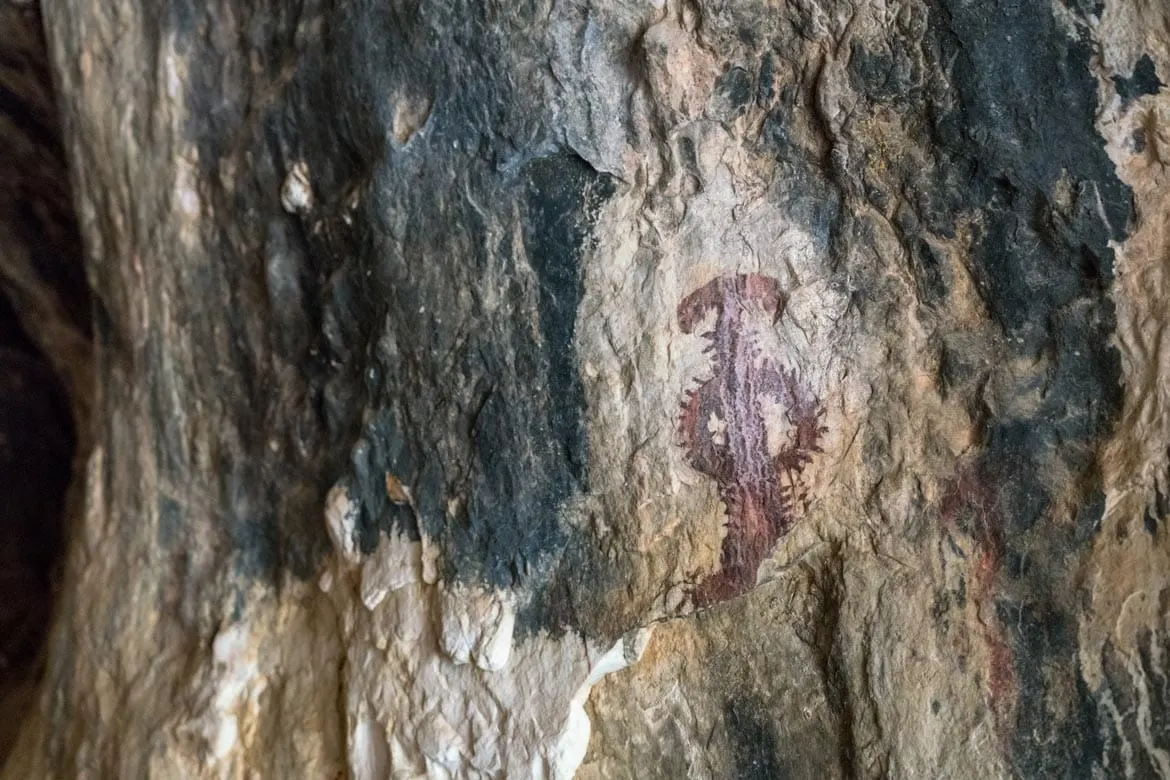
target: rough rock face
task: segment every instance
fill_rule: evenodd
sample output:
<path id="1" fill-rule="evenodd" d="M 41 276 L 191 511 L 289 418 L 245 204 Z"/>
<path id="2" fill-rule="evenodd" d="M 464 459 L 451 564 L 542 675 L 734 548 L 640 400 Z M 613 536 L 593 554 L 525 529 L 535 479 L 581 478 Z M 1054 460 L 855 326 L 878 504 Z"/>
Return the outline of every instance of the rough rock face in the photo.
<path id="1" fill-rule="evenodd" d="M 873 2 L 405 2 L 130 6 L 62 0 L 45 8 L 96 306 L 97 393 L 84 518 L 75 536 L 40 705 L 6 771 L 12 776 L 572 777 L 1082 777 L 1170 775 L 1165 659 L 1170 619 L 1165 327 L 1170 96 L 1170 12 L 1159 2 L 884 0 Z"/>
<path id="2" fill-rule="evenodd" d="M 4 761 L 35 695 L 43 642 L 51 616 L 53 585 L 62 547 L 66 498 L 78 429 L 84 431 L 91 384 L 86 282 L 80 256 L 80 240 L 70 197 L 65 158 L 53 98 L 50 68 L 38 9 L 25 3 L 0 5 L 0 762 Z"/>

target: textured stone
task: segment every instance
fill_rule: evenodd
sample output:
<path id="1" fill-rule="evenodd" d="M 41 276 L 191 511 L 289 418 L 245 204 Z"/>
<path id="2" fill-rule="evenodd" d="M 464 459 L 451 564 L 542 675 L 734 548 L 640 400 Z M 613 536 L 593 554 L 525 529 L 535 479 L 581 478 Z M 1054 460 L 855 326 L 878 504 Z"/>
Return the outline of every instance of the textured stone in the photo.
<path id="1" fill-rule="evenodd" d="M 1164 328 L 1170 19 L 1161 3 L 784 2 L 434 2 L 201 8 L 171 2 L 155 10 L 64 0 L 47 13 L 97 307 L 99 434 L 38 713 L 27 725 L 10 776 L 55 776 L 81 765 L 114 776 L 598 777 L 1147 777 L 1166 771 L 1167 477 Z"/>

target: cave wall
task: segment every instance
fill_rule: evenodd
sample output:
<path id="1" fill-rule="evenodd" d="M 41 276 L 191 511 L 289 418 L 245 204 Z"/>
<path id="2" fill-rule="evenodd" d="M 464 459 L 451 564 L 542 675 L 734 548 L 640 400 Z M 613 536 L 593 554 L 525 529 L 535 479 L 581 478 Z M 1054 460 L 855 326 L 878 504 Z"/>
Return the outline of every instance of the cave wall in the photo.
<path id="1" fill-rule="evenodd" d="M 68 494 L 74 463 L 83 463 L 92 377 L 87 287 L 52 82 L 52 77 L 39 9 L 26 3 L 0 6 L 0 174 L 0 763 L 7 756 L 26 713 L 34 702 L 43 657 L 41 652 L 52 614 L 68 517 L 76 517 L 80 504 L 78 493 Z"/>
<path id="2" fill-rule="evenodd" d="M 892 1 L 874 2 L 486 2 L 124 5 L 52 0 L 44 9 L 94 308 L 96 382 L 82 516 L 72 537 L 41 698 L 7 771 L 14 777 L 57 775 L 556 777 L 1089 777 L 1170 772 L 1165 703 L 1167 458 L 1161 352 L 1170 18 L 1159 3 Z"/>

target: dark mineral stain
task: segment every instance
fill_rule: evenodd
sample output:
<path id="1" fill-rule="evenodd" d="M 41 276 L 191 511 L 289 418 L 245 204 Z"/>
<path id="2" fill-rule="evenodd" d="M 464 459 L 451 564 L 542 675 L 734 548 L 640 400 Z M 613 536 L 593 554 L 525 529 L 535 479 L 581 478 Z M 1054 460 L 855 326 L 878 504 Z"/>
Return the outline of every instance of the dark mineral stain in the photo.
<path id="1" fill-rule="evenodd" d="M 1145 151 L 1147 143 L 1146 138 L 1146 129 L 1139 127 L 1133 131 L 1133 133 L 1131 137 L 1132 149 L 1135 154 L 1140 154 Z"/>
<path id="2" fill-rule="evenodd" d="M 762 108 L 767 108 L 775 96 L 775 68 L 773 56 L 767 52 L 761 60 L 757 82 L 756 103 Z"/>
<path id="3" fill-rule="evenodd" d="M 419 533 L 411 506 L 392 502 L 387 494 L 386 481 L 387 473 L 410 487 L 416 505 L 428 505 L 437 492 L 437 486 L 427 484 L 420 479 L 418 455 L 403 435 L 392 409 L 385 409 L 366 424 L 362 438 L 352 451 L 352 495 L 360 496 L 360 512 L 358 526 L 359 546 L 362 552 L 368 554 L 374 551 L 382 534 L 397 530 L 405 533 L 409 538 L 418 540 Z"/>
<path id="4" fill-rule="evenodd" d="M 1157 520 L 1148 507 L 1143 518 L 1143 523 L 1146 531 L 1152 536 L 1156 536 L 1158 527 Z"/>
<path id="5" fill-rule="evenodd" d="M 166 549 L 179 540 L 182 527 L 184 511 L 181 505 L 171 497 L 164 495 L 159 495 L 157 508 L 159 519 L 159 525 L 157 537 L 157 542 L 162 548 Z"/>
<path id="6" fill-rule="evenodd" d="M 722 118 L 726 120 L 743 112 L 751 102 L 753 98 L 753 78 L 745 69 L 738 67 L 732 67 L 720 77 L 715 86 L 715 98 L 721 105 Z"/>
<path id="7" fill-rule="evenodd" d="M 792 218 L 805 227 L 816 241 L 818 248 L 833 258 L 836 245 L 843 240 L 842 221 L 848 218 L 848 210 L 842 208 L 842 190 L 827 176 L 826 163 L 820 151 L 805 144 L 807 133 L 800 126 L 809 123 L 815 111 L 810 103 L 813 99 L 809 92 L 792 83 L 779 88 L 779 99 L 764 120 L 760 141 L 763 149 L 775 156 L 781 168 L 771 196 Z"/>
<path id="8" fill-rule="evenodd" d="M 724 726 L 731 745 L 734 773 L 731 780 L 781 780 L 788 777 L 789 773 L 780 758 L 778 750 L 778 741 L 762 702 L 745 697 L 728 699 L 724 704 L 723 713 Z"/>
<path id="9" fill-rule="evenodd" d="M 1019 726 L 1012 736 L 1011 755 L 1017 777 L 1024 778 L 1062 777 L 1087 779 L 1094 776 L 1090 769 L 1103 750 L 1094 702 L 1083 682 L 1079 665 L 1075 663 L 1077 642 L 1075 619 L 1052 605 L 1038 599 L 1030 603 L 997 605 L 1000 622 L 1007 629 L 1014 649 L 1014 665 L 1018 688 L 1017 715 Z M 1052 703 L 1057 700 L 1061 702 L 1058 717 Z"/>
<path id="10" fill-rule="evenodd" d="M 893 42 L 894 49 L 892 53 L 869 50 L 859 42 L 854 42 L 851 47 L 849 66 L 849 72 L 856 87 L 873 99 L 883 100 L 910 93 L 914 87 L 911 60 L 904 48 L 905 44 L 901 40 Z"/>
<path id="11" fill-rule="evenodd" d="M 623 623 L 623 616 L 607 610 L 597 610 L 596 597 L 624 584 L 623 573 L 613 567 L 588 544 L 587 540 L 571 539 L 549 576 L 535 592 L 531 601 L 517 612 L 517 631 L 526 634 L 540 631 L 544 635 L 558 639 L 568 631 L 581 631 L 587 628 L 594 636 L 617 637 L 628 630 L 628 623 Z M 582 582 L 590 583 L 590 587 L 586 589 L 579 587 Z"/>
<path id="12" fill-rule="evenodd" d="M 1170 646 L 1165 633 L 1145 630 L 1137 637 L 1133 651 L 1128 653 L 1109 640 L 1103 650 L 1104 685 L 1093 694 L 1100 706 L 1098 718 L 1107 727 L 1102 730 L 1103 745 L 1096 757 L 1097 776 L 1151 778 L 1162 776 L 1151 755 L 1155 751 L 1170 751 L 1170 686 L 1162 664 L 1156 662 L 1154 658 L 1164 658 Z M 1141 686 L 1135 685 L 1135 677 L 1141 681 Z"/>
<path id="13" fill-rule="evenodd" d="M 455 530 L 450 553 L 454 576 L 480 576 L 495 585 L 514 586 L 524 582 L 545 561 L 563 553 L 570 543 L 557 515 L 563 502 L 587 484 L 587 456 L 584 423 L 584 397 L 577 366 L 574 339 L 577 311 L 583 291 L 580 261 L 599 204 L 613 192 L 612 180 L 569 152 L 533 160 L 520 169 L 520 181 L 528 211 L 524 223 L 525 252 L 538 280 L 535 305 L 540 328 L 539 338 L 532 339 L 521 320 L 500 325 L 510 330 L 499 345 L 481 345 L 482 355 L 492 355 L 498 366 L 492 371 L 505 382 L 486 378 L 471 424 L 473 458 L 466 525 Z M 506 378 L 506 373 L 513 365 L 518 377 Z"/>
<path id="14" fill-rule="evenodd" d="M 580 260 L 598 205 L 613 194 L 615 187 L 612 178 L 596 171 L 578 156 L 569 153 L 535 159 L 525 167 L 528 214 L 524 222 L 525 245 L 529 261 L 540 279 L 539 311 L 548 364 L 548 389 L 552 402 L 550 426 L 575 479 L 581 482 L 585 477 L 586 454 L 583 421 L 585 402 L 577 366 L 573 340 L 578 307 L 583 294 Z"/>
<path id="15" fill-rule="evenodd" d="M 1113 254 L 1108 242 L 1125 238 L 1132 214 L 1132 194 L 1119 179 L 1096 130 L 1097 84 L 1090 67 L 1093 46 L 1081 8 L 1082 32 L 1070 39 L 1049 8 L 1023 3 L 974 4 L 960 0 L 931 0 L 923 52 L 928 79 L 920 89 L 889 88 L 905 70 L 896 47 L 886 53 L 854 51 L 853 81 L 875 101 L 886 103 L 929 129 L 925 146 L 937 161 L 932 172 L 908 172 L 902 186 L 925 195 L 914 202 L 917 220 L 899 220 L 905 239 L 920 233 L 954 235 L 956 214 L 976 214 L 979 224 L 969 266 L 979 292 L 1010 353 L 1036 366 L 1032 376 L 1018 379 L 1020 388 L 1040 388 L 1038 408 L 1021 413 L 992 413 L 973 397 L 985 430 L 977 471 L 990 488 L 985 526 L 978 535 L 988 543 L 986 582 L 999 602 L 1018 689 L 1015 725 L 1004 746 L 1020 777 L 1086 777 L 1101 726 L 1075 666 L 1077 598 L 1068 585 L 1103 510 L 1095 448 L 1109 433 L 1120 410 L 1120 358 L 1110 342 L 1116 319 L 1107 293 L 1113 277 Z M 987 344 L 948 336 L 942 371 L 948 392 L 978 394 Z M 1087 499 L 1074 524 L 1053 524 L 1048 475 L 1073 473 Z M 944 306 L 950 291 L 921 244 L 909 242 L 924 304 Z M 1148 66 L 1139 64 L 1132 89 L 1150 89 Z"/>
<path id="16" fill-rule="evenodd" d="M 424 533 L 441 547 L 444 577 L 540 590 L 571 541 L 559 518 L 561 505 L 588 480 L 583 400 L 573 344 L 582 289 L 580 262 L 598 207 L 614 190 L 614 181 L 559 145 L 544 77 L 517 73 L 511 63 L 545 19 L 524 3 L 502 17 L 492 5 L 444 0 L 429 4 L 349 4 L 329 11 L 323 34 L 294 47 L 297 12 L 244 12 L 237 24 L 248 33 L 244 54 L 201 47 L 190 59 L 188 138 L 199 148 L 201 194 L 212 207 L 239 218 L 205 239 L 219 248 L 215 262 L 183 263 L 183 286 L 199 292 L 185 303 L 193 343 L 215 345 L 195 356 L 195 367 L 215 395 L 224 437 L 210 445 L 222 461 L 216 530 L 235 551 L 241 575 L 277 579 L 286 570 L 309 577 L 329 547 L 320 513 L 328 489 L 340 482 L 360 506 L 359 543 L 368 553 L 387 532 Z M 311 213 L 287 214 L 280 205 L 281 184 L 293 164 L 304 164 L 314 193 Z M 213 36 L 230 25 L 188 4 L 156 23 L 185 39 L 205 26 Z M 406 144 L 393 142 L 395 119 L 410 101 L 430 106 L 427 119 Z M 228 91 L 240 72 L 276 97 L 259 107 Z M 410 503 L 387 499 L 387 473 L 411 491 Z M 513 225 L 522 231 L 523 251 L 514 244 Z"/>
<path id="17" fill-rule="evenodd" d="M 494 586 L 516 586 L 524 581 L 526 569 L 561 551 L 567 541 L 556 514 L 561 502 L 570 495 L 574 482 L 568 462 L 560 459 L 558 449 L 544 444 L 522 450 L 517 439 L 517 417 L 503 394 L 493 394 L 479 410 L 472 433 L 476 458 L 464 526 L 456 528 L 449 562 L 454 576 L 482 578 Z M 533 437 L 548 436 L 551 431 L 537 422 Z"/>
<path id="18" fill-rule="evenodd" d="M 1113 76 L 1113 81 L 1124 106 L 1143 96 L 1156 94 L 1164 85 L 1157 76 L 1155 64 L 1148 54 L 1143 54 L 1136 63 L 1130 77 Z"/>

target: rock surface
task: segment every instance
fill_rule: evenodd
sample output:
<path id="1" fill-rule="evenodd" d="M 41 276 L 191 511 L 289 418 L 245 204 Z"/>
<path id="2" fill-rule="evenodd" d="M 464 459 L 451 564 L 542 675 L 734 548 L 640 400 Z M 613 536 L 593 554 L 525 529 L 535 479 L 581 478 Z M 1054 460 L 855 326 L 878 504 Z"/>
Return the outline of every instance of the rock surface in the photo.
<path id="1" fill-rule="evenodd" d="M 1170 613 L 1165 326 L 1170 100 L 1170 14 L 1160 2 L 969 3 L 964 0 L 462 2 L 157 5 L 54 0 L 45 10 L 94 297 L 98 385 L 83 518 L 72 542 L 41 700 L 6 771 L 9 776 L 634 777 L 1170 777 L 1166 668 Z"/>
<path id="2" fill-rule="evenodd" d="M 25 714 L 34 700 L 42 658 L 41 651 L 52 613 L 54 585 L 63 544 L 66 514 L 75 516 L 79 501 L 66 501 L 73 460 L 79 431 L 84 434 L 92 380 L 85 277 L 80 258 L 80 240 L 73 208 L 41 19 L 37 7 L 27 4 L 4 4 L 0 6 L 0 763 L 6 758 Z"/>

